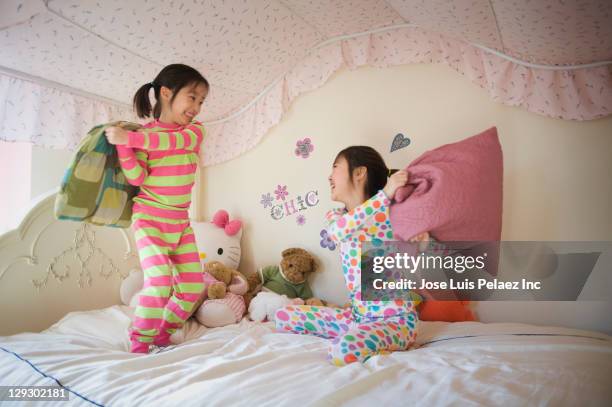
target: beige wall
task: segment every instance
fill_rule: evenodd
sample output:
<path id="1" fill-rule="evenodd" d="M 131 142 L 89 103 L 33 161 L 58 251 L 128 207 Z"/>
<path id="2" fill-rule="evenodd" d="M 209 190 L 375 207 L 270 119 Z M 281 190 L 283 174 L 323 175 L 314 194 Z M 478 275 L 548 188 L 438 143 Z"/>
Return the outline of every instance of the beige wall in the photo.
<path id="1" fill-rule="evenodd" d="M 336 152 L 349 145 L 366 144 L 380 151 L 390 167 L 401 167 L 426 150 L 473 135 L 493 125 L 497 126 L 504 154 L 504 191 L 503 240 L 612 240 L 612 118 L 588 122 L 572 122 L 542 117 L 517 107 L 509 107 L 493 101 L 484 91 L 456 72 L 444 66 L 420 64 L 386 69 L 367 68 L 340 73 L 321 88 L 299 98 L 278 126 L 272 129 L 255 149 L 232 161 L 204 169 L 202 175 L 203 186 L 198 196 L 202 201 L 202 216 L 207 220 L 216 209 L 224 208 L 245 222 L 241 270 L 250 272 L 259 266 L 276 263 L 283 248 L 300 246 L 312 251 L 322 262 L 322 272 L 313 279 L 314 294 L 340 303 L 346 299 L 338 251 L 331 252 L 318 246 L 325 211 L 336 205 L 330 201 L 327 178 Z M 288 185 L 289 197 L 315 189 L 319 191 L 320 204 L 302 212 L 307 218 L 305 226 L 297 226 L 295 215 L 275 222 L 259 202 L 262 193 L 273 191 L 278 183 Z M 527 315 L 499 303 L 488 306 L 482 313 L 487 319 L 514 320 L 542 323 L 542 319 L 560 323 L 567 312 L 555 319 L 549 315 L 548 306 L 558 310 L 567 307 L 575 314 L 575 304 L 555 305 L 538 304 L 541 314 Z M 303 159 L 293 156 L 295 142 L 306 137 L 312 138 L 315 149 L 310 158 Z M 390 141 L 399 132 L 411 138 L 410 147 L 389 154 Z M 533 314 L 534 304 L 526 304 L 525 311 Z"/>

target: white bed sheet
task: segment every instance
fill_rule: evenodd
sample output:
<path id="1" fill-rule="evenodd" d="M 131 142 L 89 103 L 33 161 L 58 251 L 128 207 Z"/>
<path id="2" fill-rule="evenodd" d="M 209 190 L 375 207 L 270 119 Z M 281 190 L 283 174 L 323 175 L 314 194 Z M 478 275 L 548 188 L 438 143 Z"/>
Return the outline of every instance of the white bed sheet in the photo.
<path id="1" fill-rule="evenodd" d="M 115 306 L 101 310 L 71 313 L 42 333 L 26 333 L 0 338 L 0 385 L 52 385 L 57 380 L 71 391 L 70 402 L 61 405 L 152 406 L 253 405 L 346 405 L 355 406 L 424 405 L 430 406 L 447 405 L 612 405 L 612 337 L 599 333 L 555 327 L 542 327 L 511 323 L 420 323 L 419 349 L 373 357 L 364 364 L 356 363 L 340 368 L 328 364 L 325 359 L 328 341 L 315 337 L 275 332 L 272 323 L 254 323 L 245 319 L 238 324 L 216 329 L 207 329 L 192 323 L 185 328 L 186 342 L 156 354 L 140 355 L 128 353 L 127 331 L 131 314 L 128 307 Z M 24 403 L 18 405 L 58 405 L 58 403 Z"/>

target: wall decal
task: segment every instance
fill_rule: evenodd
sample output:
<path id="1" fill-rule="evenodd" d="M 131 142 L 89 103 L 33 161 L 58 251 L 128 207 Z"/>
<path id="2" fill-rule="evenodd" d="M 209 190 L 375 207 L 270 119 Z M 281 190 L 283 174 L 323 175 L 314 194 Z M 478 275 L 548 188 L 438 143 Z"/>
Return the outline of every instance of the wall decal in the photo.
<path id="1" fill-rule="evenodd" d="M 262 194 L 261 197 L 260 203 L 262 204 L 264 208 L 271 207 L 273 204 L 273 199 L 270 193 L 265 193 L 267 194 Z"/>
<path id="2" fill-rule="evenodd" d="M 295 154 L 296 156 L 300 156 L 305 159 L 309 157 L 311 152 L 314 150 L 314 145 L 312 145 L 311 140 L 310 138 L 304 138 L 306 139 L 296 141 L 296 145 Z"/>
<path id="3" fill-rule="evenodd" d="M 400 149 L 407 147 L 411 142 L 409 138 L 400 133 L 395 136 L 391 145 L 390 153 Z"/>
<path id="4" fill-rule="evenodd" d="M 314 190 L 308 192 L 302 196 L 298 195 L 289 199 L 284 198 L 289 194 L 284 190 L 283 191 L 284 195 L 282 195 L 284 203 L 282 202 L 272 205 L 270 209 L 270 216 L 275 220 L 279 220 L 293 215 L 308 209 L 311 207 L 316 206 L 319 202 L 318 191 Z M 303 225 L 307 219 L 300 213 L 297 217 L 296 221 L 299 225 Z M 299 219 L 301 215 L 303 219 Z M 262 195 L 263 198 L 266 195 Z"/>
<path id="5" fill-rule="evenodd" d="M 300 226 L 303 226 L 306 222 L 306 220 L 305 216 L 300 214 L 301 215 L 298 215 L 296 219 L 296 223 Z"/>
<path id="6" fill-rule="evenodd" d="M 320 243 L 321 247 L 329 249 L 330 251 L 334 251 L 336 247 L 335 243 L 331 238 L 328 233 L 327 230 L 323 229 L 320 233 L 321 239 Z"/>
<path id="7" fill-rule="evenodd" d="M 282 200 L 284 201 L 286 196 L 288 195 L 287 186 L 285 185 L 282 186 L 279 184 L 274 192 L 277 200 Z"/>

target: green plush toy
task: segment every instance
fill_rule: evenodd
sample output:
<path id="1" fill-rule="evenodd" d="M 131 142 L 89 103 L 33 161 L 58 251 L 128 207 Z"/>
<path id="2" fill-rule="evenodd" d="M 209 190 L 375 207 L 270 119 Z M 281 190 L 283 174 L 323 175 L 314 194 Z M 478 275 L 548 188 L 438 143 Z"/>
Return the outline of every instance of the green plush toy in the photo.
<path id="1" fill-rule="evenodd" d="M 305 250 L 300 248 L 291 248 L 283 251 L 280 264 L 263 267 L 258 270 L 258 272 L 247 276 L 250 288 L 258 288 L 253 291 L 251 290 L 253 296 L 260 287 L 265 290 L 274 292 L 281 295 L 286 295 L 289 299 L 298 298 L 305 300 L 307 304 L 314 305 L 320 305 L 323 303 L 318 299 L 313 297 L 312 291 L 307 280 L 309 275 L 315 271 L 317 266 L 315 260 L 311 254 Z"/>

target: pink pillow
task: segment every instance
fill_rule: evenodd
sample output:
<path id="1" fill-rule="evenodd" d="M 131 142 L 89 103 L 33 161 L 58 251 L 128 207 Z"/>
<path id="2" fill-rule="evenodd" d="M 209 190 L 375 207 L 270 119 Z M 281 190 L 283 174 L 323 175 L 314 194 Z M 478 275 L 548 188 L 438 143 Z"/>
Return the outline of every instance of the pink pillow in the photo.
<path id="1" fill-rule="evenodd" d="M 499 241 L 501 235 L 503 168 L 503 158 L 496 127 L 492 127 L 482 133 L 452 144 L 447 144 L 425 153 L 408 165 L 406 169 L 410 172 L 409 184 L 395 192 L 395 201 L 390 207 L 390 219 L 395 235 L 401 240 L 408 240 L 418 234 L 428 232 L 439 241 Z"/>

